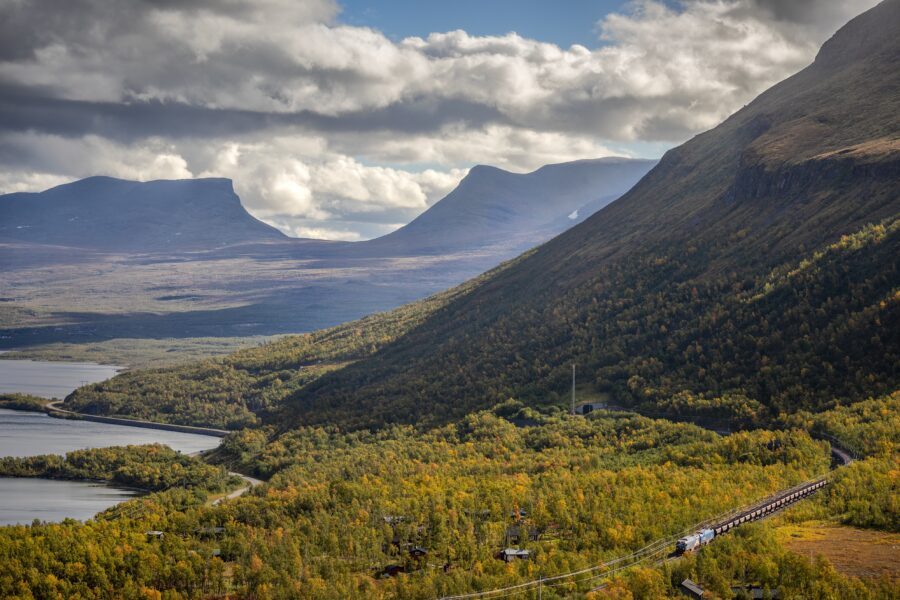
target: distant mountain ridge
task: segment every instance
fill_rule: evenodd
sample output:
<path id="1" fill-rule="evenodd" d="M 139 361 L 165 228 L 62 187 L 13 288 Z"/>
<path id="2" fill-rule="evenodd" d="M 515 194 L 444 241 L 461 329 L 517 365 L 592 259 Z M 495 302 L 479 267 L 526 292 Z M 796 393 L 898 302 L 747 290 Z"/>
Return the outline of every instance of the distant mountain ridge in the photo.
<path id="1" fill-rule="evenodd" d="M 0 297 L 0 348 L 14 348 L 58 341 L 77 343 L 123 338 L 239 337 L 311 331 L 400 306 L 454 286 L 554 236 L 610 200 L 609 194 L 629 187 L 653 162 L 606 159 L 550 166 L 523 176 L 487 167 L 475 167 L 463 183 L 416 222 L 384 240 L 349 242 L 290 238 L 246 212 L 228 179 L 134 182 L 96 176 L 40 192 L 0 195 L 0 284 L 9 292 Z"/>
<path id="2" fill-rule="evenodd" d="M 245 210 L 228 179 L 218 178 L 140 182 L 97 176 L 58 186 L 40 193 L 16 193 L 0 196 L 0 240 L 134 252 L 194 250 L 207 249 L 248 242 L 281 241 L 289 239 L 278 230 L 256 219 Z"/>
<path id="3" fill-rule="evenodd" d="M 474 167 L 458 187 L 409 224 L 386 236 L 362 242 L 348 243 L 292 238 L 252 216 L 242 205 L 229 179 L 217 178 L 136 182 L 100 176 L 87 178 L 39 192 L 0 195 L 0 242 L 20 242 L 130 252 L 215 250 L 239 244 L 288 244 L 278 250 L 320 256 L 373 255 L 412 255 L 457 252 L 496 244 L 520 251 L 571 227 L 626 191 L 654 165 L 656 161 L 624 158 L 606 158 L 549 165 L 527 174 L 517 174 L 481 165 Z"/>
<path id="4" fill-rule="evenodd" d="M 617 157 L 609 157 L 547 165 L 526 174 L 513 173 L 498 168 L 480 165 L 473 167 L 456 188 L 410 223 L 391 233 L 365 243 L 368 248 L 385 251 L 435 253 L 455 249 L 503 243 L 533 246 L 536 232 L 545 240 L 580 222 L 624 193 L 651 169 L 658 161 Z"/>

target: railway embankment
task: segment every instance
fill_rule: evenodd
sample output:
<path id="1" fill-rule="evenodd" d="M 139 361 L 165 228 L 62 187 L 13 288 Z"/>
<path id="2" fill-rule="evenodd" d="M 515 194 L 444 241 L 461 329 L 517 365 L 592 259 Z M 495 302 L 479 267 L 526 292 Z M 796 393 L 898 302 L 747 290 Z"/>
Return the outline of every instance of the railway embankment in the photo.
<path id="1" fill-rule="evenodd" d="M 220 429 L 174 424 L 156 422 L 134 419 L 79 413 L 65 409 L 60 406 L 62 401 L 55 401 L 47 404 L 45 410 L 49 416 L 57 418 L 75 419 L 102 423 L 171 431 L 223 438 L 230 432 Z"/>

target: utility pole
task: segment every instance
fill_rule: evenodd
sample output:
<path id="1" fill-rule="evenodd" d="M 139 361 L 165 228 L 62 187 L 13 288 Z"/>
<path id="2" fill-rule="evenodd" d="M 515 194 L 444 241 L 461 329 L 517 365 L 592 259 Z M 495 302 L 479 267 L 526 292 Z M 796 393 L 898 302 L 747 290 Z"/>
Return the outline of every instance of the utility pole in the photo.
<path id="1" fill-rule="evenodd" d="M 572 415 L 576 415 L 575 408 L 575 401 L 576 403 L 575 396 L 575 364 L 573 361 L 572 368 L 572 390 L 571 394 L 572 396 L 571 400 L 572 404 Z"/>

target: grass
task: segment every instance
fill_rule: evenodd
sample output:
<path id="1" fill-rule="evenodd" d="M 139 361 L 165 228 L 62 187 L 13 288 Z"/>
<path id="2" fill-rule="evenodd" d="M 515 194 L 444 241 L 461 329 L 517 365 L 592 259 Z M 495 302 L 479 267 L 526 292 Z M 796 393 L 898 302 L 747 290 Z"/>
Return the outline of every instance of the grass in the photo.
<path id="1" fill-rule="evenodd" d="M 811 557 L 820 555 L 827 559 L 837 570 L 844 574 L 859 577 L 884 577 L 900 582 L 900 534 L 861 529 L 824 522 L 807 522 L 802 524 L 782 525 L 776 531 L 779 539 L 786 548 L 801 555 Z"/>

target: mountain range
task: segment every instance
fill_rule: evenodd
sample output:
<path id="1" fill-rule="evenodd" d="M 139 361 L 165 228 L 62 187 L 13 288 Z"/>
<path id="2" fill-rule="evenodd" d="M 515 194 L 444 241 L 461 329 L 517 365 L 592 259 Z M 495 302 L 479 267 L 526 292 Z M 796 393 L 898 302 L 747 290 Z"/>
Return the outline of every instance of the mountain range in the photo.
<path id="1" fill-rule="evenodd" d="M 402 253 L 437 254 L 494 245 L 511 246 L 521 251 L 533 245 L 535 240 L 546 240 L 580 222 L 622 195 L 655 165 L 656 161 L 613 157 L 548 165 L 527 174 L 516 174 L 494 167 L 480 165 L 473 168 L 453 191 L 408 224 L 391 233 L 362 244 L 369 250 L 378 253 Z"/>
<path id="2" fill-rule="evenodd" d="M 96 176 L 40 192 L 0 195 L 0 254 L 5 292 L 0 299 L 0 347 L 13 348 L 61 342 L 81 343 L 126 338 L 240 337 L 309 331 L 389 309 L 456 285 L 547 239 L 580 221 L 632 186 L 656 161 L 606 158 L 547 166 L 532 173 L 516 174 L 485 166 L 474 167 L 456 189 L 407 226 L 381 239 L 353 243 L 291 238 L 247 213 L 228 179 L 134 182 Z"/>
<path id="3" fill-rule="evenodd" d="M 812 65 L 770 89 L 715 128 L 670 151 L 633 189 L 583 222 L 493 274 L 370 357 L 329 374 L 297 392 L 288 401 L 297 422 L 370 426 L 391 421 L 441 422 L 513 397 L 536 403 L 556 403 L 565 398 L 574 363 L 591 393 L 607 394 L 615 403 L 658 409 L 685 395 L 680 410 L 773 418 L 784 411 L 821 408 L 892 391 L 900 381 L 900 298 L 897 294 L 900 247 L 900 42 L 900 2 L 886 2 L 852 20 L 824 44 Z"/>
<path id="4" fill-rule="evenodd" d="M 551 403 L 566 391 L 573 362 L 583 371 L 582 380 L 622 404 L 665 404 L 680 392 L 701 397 L 684 403 L 702 407 L 725 395 L 736 411 L 777 413 L 860 399 L 895 388 L 900 377 L 900 305 L 897 298 L 900 195 L 900 40 L 895 33 L 900 3 L 885 3 L 851 21 L 823 46 L 812 65 L 768 90 L 717 127 L 670 151 L 632 190 L 591 217 L 492 276 L 371 357 L 324 377 L 296 393 L 290 402 L 300 422 L 341 422 L 367 426 L 399 418 L 417 421 L 443 420 L 513 397 Z"/>
<path id="5" fill-rule="evenodd" d="M 589 216 L 629 189 L 654 165 L 657 161 L 614 157 L 549 165 L 524 175 L 482 165 L 475 166 L 452 192 L 410 223 L 381 238 L 355 243 L 337 243 L 320 240 L 290 238 L 246 212 L 229 179 L 216 178 L 137 182 L 97 176 L 62 185 L 39 193 L 16 193 L 0 195 L 0 242 L 26 243 L 128 253 L 220 251 L 236 245 L 256 244 L 277 253 L 294 252 L 325 257 L 361 253 L 367 256 L 445 254 L 476 249 L 483 246 L 514 247 L 520 250 L 549 238 Z"/>

